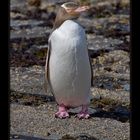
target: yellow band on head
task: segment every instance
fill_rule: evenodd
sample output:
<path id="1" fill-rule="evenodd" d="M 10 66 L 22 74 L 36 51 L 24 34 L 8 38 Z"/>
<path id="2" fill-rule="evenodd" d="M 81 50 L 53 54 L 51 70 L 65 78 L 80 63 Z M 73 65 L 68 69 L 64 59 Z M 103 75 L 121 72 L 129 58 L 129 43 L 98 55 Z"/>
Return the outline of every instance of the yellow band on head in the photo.
<path id="1" fill-rule="evenodd" d="M 65 3 L 60 6 L 63 7 L 65 9 L 67 9 L 65 5 Z"/>

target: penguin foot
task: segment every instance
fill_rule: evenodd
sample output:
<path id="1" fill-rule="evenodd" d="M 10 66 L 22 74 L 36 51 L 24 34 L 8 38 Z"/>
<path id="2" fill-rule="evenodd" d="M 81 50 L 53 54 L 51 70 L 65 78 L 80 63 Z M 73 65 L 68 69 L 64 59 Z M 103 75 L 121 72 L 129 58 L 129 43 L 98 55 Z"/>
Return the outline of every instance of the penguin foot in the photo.
<path id="1" fill-rule="evenodd" d="M 59 110 L 56 114 L 55 112 L 55 117 L 63 119 L 64 118 L 68 118 L 69 116 L 69 114 L 68 114 L 66 106 L 65 107 L 62 103 L 60 106 L 59 104 Z"/>
<path id="2" fill-rule="evenodd" d="M 77 117 L 80 119 L 87 119 L 91 116 L 87 113 L 85 112 L 79 112 L 81 113 L 77 114 Z"/>
<path id="3" fill-rule="evenodd" d="M 67 111 L 63 111 L 59 112 L 59 110 L 56 114 L 55 112 L 55 117 L 58 118 L 62 118 L 60 119 L 67 118 L 69 117 L 69 115 Z"/>
<path id="4" fill-rule="evenodd" d="M 86 105 L 82 105 L 82 109 L 80 113 L 77 114 L 77 117 L 80 119 L 88 119 L 90 116 L 88 112 L 88 106 Z"/>

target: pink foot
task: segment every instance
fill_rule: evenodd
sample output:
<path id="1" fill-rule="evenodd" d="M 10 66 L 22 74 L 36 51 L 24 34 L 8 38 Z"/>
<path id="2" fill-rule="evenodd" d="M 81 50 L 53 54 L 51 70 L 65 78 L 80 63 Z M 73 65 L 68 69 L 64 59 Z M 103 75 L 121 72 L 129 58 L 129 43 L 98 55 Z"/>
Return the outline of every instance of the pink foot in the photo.
<path id="1" fill-rule="evenodd" d="M 83 105 L 82 108 L 81 112 L 77 114 L 77 117 L 80 119 L 88 119 L 90 116 L 88 112 L 88 106 L 87 105 Z"/>
<path id="2" fill-rule="evenodd" d="M 83 113 L 81 112 L 76 116 L 80 119 L 87 119 L 91 116 L 87 113 Z"/>
<path id="3" fill-rule="evenodd" d="M 60 105 L 59 108 L 59 110 L 56 114 L 55 112 L 55 117 L 63 119 L 64 118 L 68 118 L 69 116 L 69 115 L 65 106 L 64 105 Z"/>

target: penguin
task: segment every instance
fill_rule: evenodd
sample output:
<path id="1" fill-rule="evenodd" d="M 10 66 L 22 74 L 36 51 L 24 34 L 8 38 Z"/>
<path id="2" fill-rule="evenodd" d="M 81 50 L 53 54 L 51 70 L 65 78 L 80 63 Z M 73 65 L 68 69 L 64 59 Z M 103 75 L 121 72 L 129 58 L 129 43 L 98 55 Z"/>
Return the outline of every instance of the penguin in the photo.
<path id="1" fill-rule="evenodd" d="M 90 117 L 88 110 L 88 106 L 90 102 L 90 90 L 92 78 L 92 70 L 90 60 L 88 53 L 87 43 L 85 31 L 83 27 L 77 22 L 77 20 L 81 13 L 88 10 L 91 7 L 87 6 L 81 6 L 74 2 L 67 2 L 62 4 L 59 9 L 56 16 L 52 32 L 49 37 L 48 42 L 48 48 L 46 60 L 45 71 L 45 77 L 48 82 L 52 92 L 58 105 L 58 110 L 55 114 L 55 117 L 63 119 L 70 117 L 68 110 L 70 108 L 81 107 L 80 113 L 79 111 L 76 116 L 80 119 L 86 119 Z"/>

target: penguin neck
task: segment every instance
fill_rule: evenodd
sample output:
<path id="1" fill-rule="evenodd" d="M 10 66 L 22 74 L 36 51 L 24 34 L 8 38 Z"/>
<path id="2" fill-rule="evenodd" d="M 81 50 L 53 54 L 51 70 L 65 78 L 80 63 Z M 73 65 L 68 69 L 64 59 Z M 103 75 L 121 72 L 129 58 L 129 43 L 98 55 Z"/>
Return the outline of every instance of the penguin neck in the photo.
<path id="1" fill-rule="evenodd" d="M 50 37 L 52 33 L 62 25 L 65 21 L 70 20 L 71 20 L 79 24 L 80 25 L 81 25 L 78 21 L 78 19 L 77 18 L 73 19 L 69 19 L 65 20 L 61 21 L 63 20 L 55 22 L 52 29 L 50 33 Z"/>
<path id="2" fill-rule="evenodd" d="M 75 22 L 78 24 L 83 27 L 83 26 L 78 19 L 79 18 L 71 20 Z"/>
<path id="3" fill-rule="evenodd" d="M 53 31 L 58 28 L 67 20 L 72 20 L 76 21 L 77 20 L 79 16 L 72 15 L 68 14 L 64 8 L 60 7 L 58 10 L 54 23 L 52 31 Z"/>
<path id="4" fill-rule="evenodd" d="M 83 32 L 84 31 L 82 27 L 77 23 L 77 20 L 66 20 L 62 25 L 53 32 L 57 31 L 55 32 L 59 33 L 59 36 L 61 34 L 64 38 L 68 37 L 69 38 L 73 38 L 74 36 L 74 38 L 80 35 L 82 31 Z"/>
<path id="5" fill-rule="evenodd" d="M 65 21 L 70 20 L 71 20 L 79 24 L 81 23 L 79 23 L 77 18 L 74 18 L 72 19 L 60 20 L 54 23 L 54 25 L 52 31 L 53 31 L 61 26 Z"/>

